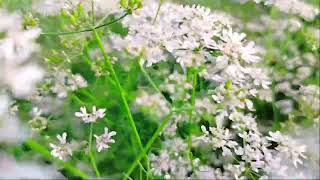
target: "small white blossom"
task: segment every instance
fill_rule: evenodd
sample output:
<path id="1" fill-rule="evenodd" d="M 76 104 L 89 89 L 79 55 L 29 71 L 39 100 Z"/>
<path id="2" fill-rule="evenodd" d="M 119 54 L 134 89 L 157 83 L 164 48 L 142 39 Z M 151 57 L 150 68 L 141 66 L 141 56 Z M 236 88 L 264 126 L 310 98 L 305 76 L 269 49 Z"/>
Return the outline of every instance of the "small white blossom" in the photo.
<path id="1" fill-rule="evenodd" d="M 97 151 L 100 152 L 105 149 L 108 149 L 110 147 L 109 144 L 110 143 L 115 143 L 115 141 L 116 140 L 112 139 L 112 136 L 116 135 L 116 132 L 114 131 L 109 132 L 108 128 L 106 127 L 105 126 L 104 133 L 105 134 L 99 135 L 101 136 L 95 135 L 94 136 L 96 139 L 96 143 Z"/>
<path id="2" fill-rule="evenodd" d="M 105 116 L 104 112 L 105 114 L 106 109 L 99 109 L 97 110 L 96 106 L 93 106 L 92 108 L 92 112 L 90 113 L 87 112 L 86 107 L 82 107 L 80 108 L 80 112 L 76 112 L 75 115 L 77 117 L 82 118 L 82 119 L 85 123 L 89 123 L 96 122 L 96 120 L 100 118 L 100 119 L 104 117 Z"/>
<path id="3" fill-rule="evenodd" d="M 49 145 L 51 146 L 52 150 L 51 152 L 52 156 L 59 158 L 61 160 L 66 160 L 70 154 L 71 157 L 72 155 L 72 150 L 70 145 L 67 141 L 66 139 L 67 137 L 67 133 L 64 132 L 62 135 L 57 135 L 57 139 L 59 140 L 59 144 L 57 145 L 50 143 Z"/>

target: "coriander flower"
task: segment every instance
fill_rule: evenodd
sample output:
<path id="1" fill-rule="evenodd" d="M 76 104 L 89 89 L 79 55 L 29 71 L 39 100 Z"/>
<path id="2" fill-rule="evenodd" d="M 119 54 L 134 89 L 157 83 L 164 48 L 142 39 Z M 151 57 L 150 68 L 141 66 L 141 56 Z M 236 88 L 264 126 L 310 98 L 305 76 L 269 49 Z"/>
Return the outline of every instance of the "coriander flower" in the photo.
<path id="1" fill-rule="evenodd" d="M 82 107 L 80 108 L 80 112 L 76 112 L 75 115 L 77 117 L 82 118 L 82 119 L 85 123 L 89 123 L 96 122 L 96 120 L 100 118 L 100 119 L 104 117 L 105 116 L 104 112 L 105 114 L 106 109 L 99 109 L 97 110 L 96 106 L 93 106 L 92 109 L 92 113 L 87 113 L 86 107 Z"/>
<path id="2" fill-rule="evenodd" d="M 67 133 L 64 132 L 62 135 L 57 135 L 57 139 L 58 139 L 60 144 L 58 145 L 57 145 L 50 143 L 49 145 L 51 146 L 52 150 L 51 152 L 52 156 L 59 158 L 61 160 L 66 160 L 69 155 L 72 156 L 72 150 L 69 143 L 68 144 L 66 140 L 67 136 Z"/>
<path id="3" fill-rule="evenodd" d="M 238 143 L 231 138 L 233 138 L 233 134 L 230 133 L 229 129 L 223 129 L 211 127 L 209 127 L 209 131 L 207 130 L 205 126 L 203 126 L 202 124 L 201 129 L 204 134 L 204 135 L 199 137 L 198 139 L 202 140 L 202 141 L 211 145 L 213 149 L 222 148 L 223 153 L 223 156 L 232 156 L 232 149 L 236 149 L 236 148 L 238 145 Z"/>
<path id="4" fill-rule="evenodd" d="M 108 128 L 106 127 L 105 126 L 104 133 L 105 134 L 99 135 L 101 136 L 95 135 L 94 136 L 96 139 L 96 143 L 97 151 L 100 152 L 105 149 L 108 149 L 110 146 L 109 147 L 108 143 L 115 143 L 115 141 L 116 140 L 112 139 L 112 136 L 116 135 L 116 132 L 114 131 L 109 132 Z"/>
<path id="5" fill-rule="evenodd" d="M 306 146 L 304 145 L 300 145 L 288 136 L 282 134 L 278 131 L 274 132 L 269 132 L 270 137 L 267 137 L 268 140 L 271 141 L 278 143 L 278 145 L 276 148 L 279 152 L 284 154 L 284 155 L 292 160 L 295 167 L 297 167 L 297 163 L 302 164 L 302 159 L 306 159 L 306 157 L 304 153 L 306 152 Z"/>

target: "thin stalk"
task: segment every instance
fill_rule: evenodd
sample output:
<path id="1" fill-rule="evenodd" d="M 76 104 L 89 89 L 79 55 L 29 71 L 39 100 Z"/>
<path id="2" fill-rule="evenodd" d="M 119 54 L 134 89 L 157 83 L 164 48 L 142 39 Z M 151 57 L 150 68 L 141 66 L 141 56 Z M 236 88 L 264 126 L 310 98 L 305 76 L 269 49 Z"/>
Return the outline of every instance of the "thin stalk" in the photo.
<path id="1" fill-rule="evenodd" d="M 139 179 L 142 180 L 142 169 L 140 167 L 140 173 L 139 171 L 140 176 Z"/>
<path id="2" fill-rule="evenodd" d="M 81 93 L 89 98 L 90 98 L 90 100 L 95 102 L 97 99 L 89 93 L 87 89 L 81 89 L 80 93 Z"/>
<path id="3" fill-rule="evenodd" d="M 147 144 L 143 149 L 143 150 L 137 157 L 130 167 L 128 171 L 126 173 L 123 179 L 127 179 L 139 163 L 142 158 L 143 158 L 144 154 L 148 154 L 147 153 L 152 146 L 154 142 L 159 135 L 162 131 L 171 118 L 173 113 L 174 112 L 170 112 L 164 119 L 160 125 L 152 136 L 150 140 L 149 140 Z"/>
<path id="4" fill-rule="evenodd" d="M 66 32 L 49 32 L 41 33 L 41 35 L 56 35 L 54 36 L 67 35 L 76 34 L 86 32 L 90 32 L 103 27 L 110 25 L 119 21 L 128 15 L 129 15 L 129 12 L 124 13 L 123 15 L 116 19 L 101 25 L 96 26 L 92 28 L 82 30 Z"/>
<path id="5" fill-rule="evenodd" d="M 94 6 L 94 2 L 95 1 L 91 0 L 91 5 L 92 19 L 92 26 L 96 25 L 95 24 L 95 15 Z"/>
<path id="6" fill-rule="evenodd" d="M 77 97 L 73 92 L 70 96 L 71 96 L 71 98 L 75 100 L 78 104 L 83 105 L 85 104 L 82 100 Z"/>
<path id="7" fill-rule="evenodd" d="M 280 122 L 278 117 L 278 113 L 276 105 L 276 97 L 275 86 L 275 82 L 273 82 L 272 85 L 272 104 L 273 118 L 274 122 L 273 123 L 273 129 L 276 130 L 280 130 Z"/>
<path id="8" fill-rule="evenodd" d="M 102 24 L 109 16 L 109 14 L 107 14 L 99 20 L 95 26 L 98 26 Z"/>
<path id="9" fill-rule="evenodd" d="M 25 141 L 25 143 L 28 147 L 37 152 L 41 154 L 46 158 L 46 159 L 51 160 L 62 166 L 68 171 L 74 175 L 81 177 L 83 179 L 88 179 L 89 176 L 86 173 L 75 167 L 71 164 L 58 159 L 58 158 L 53 157 L 50 152 L 50 151 L 47 150 L 47 148 L 38 143 L 31 139 L 29 139 Z"/>
<path id="10" fill-rule="evenodd" d="M 106 51 L 101 40 L 100 36 L 96 30 L 94 28 L 93 32 L 96 39 L 98 43 L 98 45 L 103 55 L 105 61 L 111 72 L 111 74 L 115 82 L 116 86 L 120 93 L 121 99 L 123 103 L 128 117 L 129 123 L 134 132 L 134 136 L 137 142 L 140 149 L 143 150 L 143 146 L 137 129 L 132 115 L 127 100 L 125 96 L 125 93 L 120 83 L 116 73 L 111 62 L 111 60 Z M 146 154 L 144 154 L 146 160 L 148 165 L 149 161 L 148 158 Z"/>
<path id="11" fill-rule="evenodd" d="M 171 103 L 167 101 L 167 100 L 156 84 L 154 82 L 150 76 L 146 71 L 141 63 L 139 63 L 140 70 L 141 70 L 143 74 L 151 85 L 157 92 L 158 93 L 165 99 L 169 107 L 171 107 Z"/>
<path id="12" fill-rule="evenodd" d="M 93 168 L 97 177 L 100 177 L 100 173 L 97 167 L 95 159 L 93 154 L 92 147 L 93 130 L 93 123 L 90 123 L 89 132 L 89 157 Z"/>
<path id="13" fill-rule="evenodd" d="M 194 72 L 193 77 L 192 89 L 191 102 L 191 107 L 189 111 L 189 128 L 188 145 L 188 151 L 190 162 L 192 166 L 192 169 L 194 169 L 193 160 L 193 156 L 191 151 L 192 147 L 192 141 L 191 126 L 192 122 L 193 112 L 195 108 L 195 100 L 196 94 L 197 78 L 197 74 L 198 73 Z"/>
<path id="14" fill-rule="evenodd" d="M 158 16 L 162 5 L 164 1 L 165 0 L 160 0 L 159 3 L 156 14 L 153 20 L 152 24 L 154 24 Z"/>

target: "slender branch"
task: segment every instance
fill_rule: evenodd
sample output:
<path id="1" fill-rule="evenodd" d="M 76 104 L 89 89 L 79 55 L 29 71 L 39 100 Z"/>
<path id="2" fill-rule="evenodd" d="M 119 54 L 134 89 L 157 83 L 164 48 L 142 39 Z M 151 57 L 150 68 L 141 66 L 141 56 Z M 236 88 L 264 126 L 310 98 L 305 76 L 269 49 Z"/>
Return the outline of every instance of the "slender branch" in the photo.
<path id="1" fill-rule="evenodd" d="M 92 150 L 92 145 L 93 131 L 92 133 L 93 129 L 93 123 L 91 123 L 89 129 L 89 134 L 90 132 L 89 137 L 89 155 L 92 166 L 95 172 L 97 177 L 100 177 L 100 173 L 97 167 L 96 163 Z"/>
<path id="2" fill-rule="evenodd" d="M 272 85 L 272 105 L 273 117 L 273 121 L 274 121 L 272 125 L 273 125 L 273 129 L 276 130 L 280 130 L 281 126 L 280 128 L 280 122 L 278 116 L 278 111 L 276 105 L 276 97 L 275 86 L 275 82 L 273 82 Z"/>
<path id="3" fill-rule="evenodd" d="M 124 18 L 131 13 L 127 12 L 125 13 L 121 16 L 118 18 L 106 23 L 101 25 L 95 26 L 93 28 L 81 30 L 76 31 L 64 32 L 51 32 L 41 33 L 41 35 L 56 35 L 54 36 L 67 35 L 76 34 L 86 32 L 90 32 L 103 27 L 113 24 L 119 21 Z"/>
<path id="4" fill-rule="evenodd" d="M 147 79 L 151 85 L 157 92 L 158 93 L 165 99 L 169 107 L 172 107 L 171 103 L 169 101 L 168 102 L 166 98 L 155 83 L 154 82 L 150 76 L 146 71 L 142 64 L 140 62 L 139 64 L 140 70 L 141 70 L 143 74 Z"/>
<path id="5" fill-rule="evenodd" d="M 95 22 L 95 16 L 94 5 L 95 5 L 93 0 L 91 0 L 91 6 L 92 20 L 92 26 L 94 26 Z"/>
<path id="6" fill-rule="evenodd" d="M 190 162 L 192 166 L 192 169 L 194 169 L 193 160 L 193 156 L 191 151 L 192 147 L 192 139 L 191 128 L 193 112 L 195 108 L 195 98 L 196 94 L 197 78 L 197 74 L 198 73 L 194 72 L 193 77 L 192 91 L 191 100 L 191 107 L 189 111 L 189 127 L 188 144 L 188 151 Z"/>
<path id="7" fill-rule="evenodd" d="M 131 128 L 133 129 L 134 135 L 135 138 L 141 151 L 143 150 L 143 146 L 137 129 L 132 115 L 127 100 L 125 96 L 125 93 L 120 83 L 116 73 L 111 62 L 111 60 L 106 51 L 101 40 L 100 36 L 96 30 L 94 28 L 93 32 L 96 39 L 98 43 L 98 45 L 103 55 L 105 61 L 111 72 L 111 74 L 113 78 L 115 81 L 116 86 L 119 91 L 121 98 L 122 101 L 124 105 Z M 146 160 L 148 165 L 149 162 L 148 158 L 146 154 L 144 154 Z"/>
<path id="8" fill-rule="evenodd" d="M 156 14 L 153 20 L 152 24 L 154 24 L 158 16 L 162 5 L 164 1 L 165 0 L 160 0 L 157 10 Z"/>
<path id="9" fill-rule="evenodd" d="M 82 178 L 83 179 L 88 179 L 89 176 L 86 173 L 75 167 L 71 164 L 63 161 L 56 158 L 51 155 L 50 151 L 47 150 L 47 148 L 38 143 L 31 139 L 29 139 L 25 141 L 25 144 L 33 150 L 41 154 L 47 159 L 54 161 L 65 168 L 65 169 L 73 174 Z"/>
<path id="10" fill-rule="evenodd" d="M 129 169 L 126 173 L 123 179 L 127 179 L 139 163 L 139 162 L 143 157 L 144 154 L 148 154 L 147 153 L 152 146 L 154 142 L 159 135 L 162 131 L 167 123 L 168 123 L 172 116 L 173 112 L 170 112 L 164 119 L 151 138 L 148 142 L 146 146 L 143 149 L 143 150 L 138 156 L 132 164 Z"/>

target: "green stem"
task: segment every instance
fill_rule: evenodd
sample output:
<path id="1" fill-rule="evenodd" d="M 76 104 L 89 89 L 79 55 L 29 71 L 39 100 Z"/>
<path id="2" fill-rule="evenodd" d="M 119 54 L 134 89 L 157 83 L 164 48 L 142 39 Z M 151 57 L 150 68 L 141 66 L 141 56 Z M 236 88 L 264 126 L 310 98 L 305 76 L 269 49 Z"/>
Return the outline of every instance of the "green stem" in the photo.
<path id="1" fill-rule="evenodd" d="M 150 76 L 146 71 L 141 63 L 139 63 L 140 70 L 141 70 L 143 74 L 151 85 L 157 92 L 158 93 L 165 99 L 169 107 L 171 107 L 171 103 L 167 101 L 167 100 L 163 94 L 151 78 Z"/>
<path id="2" fill-rule="evenodd" d="M 90 131 L 89 138 L 89 155 L 92 166 L 95 172 L 97 177 L 100 177 L 100 173 L 97 167 L 96 163 L 92 149 L 92 145 L 93 131 L 93 123 L 90 123 L 89 133 Z"/>
<path id="3" fill-rule="evenodd" d="M 151 138 L 148 142 L 146 146 L 144 147 L 142 152 L 140 153 L 132 164 L 129 169 L 126 173 L 123 179 L 127 179 L 139 163 L 139 162 L 142 158 L 144 154 L 148 154 L 147 153 L 152 146 L 154 142 L 159 135 L 162 131 L 171 118 L 173 113 L 174 112 L 170 112 L 164 119 Z"/>
<path id="4" fill-rule="evenodd" d="M 73 92 L 71 95 L 70 93 L 70 97 L 74 100 L 79 104 L 81 105 L 81 106 L 85 104 L 82 100 L 77 97 Z"/>
<path id="5" fill-rule="evenodd" d="M 76 31 L 64 32 L 53 32 L 41 33 L 41 35 L 57 35 L 55 36 L 63 35 L 67 35 L 76 34 L 80 33 L 93 31 L 100 28 L 110 25 L 119 21 L 125 17 L 130 13 L 128 12 L 127 12 L 121 16 L 120 17 L 116 19 L 101 25 L 99 25 L 89 29 L 80 30 Z"/>
<path id="6" fill-rule="evenodd" d="M 273 130 L 280 130 L 280 122 L 278 116 L 278 111 L 276 105 L 276 97 L 275 86 L 275 82 L 273 82 L 272 85 L 272 103 L 273 119 L 274 121 L 273 126 Z"/>
<path id="7" fill-rule="evenodd" d="M 49 151 L 43 146 L 39 144 L 33 140 L 31 139 L 29 139 L 25 141 L 25 144 L 33 150 L 43 155 L 46 159 L 54 161 L 65 168 L 65 169 L 71 173 L 84 179 L 87 179 L 88 177 L 88 175 L 86 173 L 75 167 L 71 164 L 63 161 L 56 158 L 51 155 L 50 151 Z"/>
<path id="8" fill-rule="evenodd" d="M 152 24 L 154 24 L 158 16 L 162 5 L 164 1 L 165 0 L 160 0 L 157 10 L 156 14 L 153 20 Z"/>
<path id="9" fill-rule="evenodd" d="M 94 6 L 94 2 L 95 1 L 91 0 L 91 6 L 92 20 L 92 26 L 96 25 L 95 24 L 95 15 Z"/>
<path id="10" fill-rule="evenodd" d="M 197 74 L 198 73 L 194 72 L 193 77 L 192 89 L 191 102 L 191 107 L 189 111 L 189 128 L 188 145 L 188 151 L 190 162 L 192 166 L 193 170 L 194 169 L 193 160 L 193 156 L 191 151 L 192 147 L 192 139 L 191 126 L 192 122 L 193 112 L 195 108 L 195 100 L 196 94 L 197 78 Z"/>
<path id="11" fill-rule="evenodd" d="M 134 132 L 134 136 L 137 142 L 140 149 L 143 150 L 143 146 L 138 132 L 132 115 L 127 100 L 125 96 L 125 93 L 120 83 L 112 64 L 110 58 L 107 53 L 105 49 L 101 40 L 100 36 L 96 30 L 94 28 L 93 32 L 96 39 L 98 43 L 98 45 L 103 55 L 105 61 L 111 72 L 111 74 L 115 82 L 116 86 L 120 93 L 121 99 L 123 103 L 128 117 L 129 123 Z M 149 161 L 148 158 L 146 154 L 144 154 L 146 160 L 148 165 Z"/>

